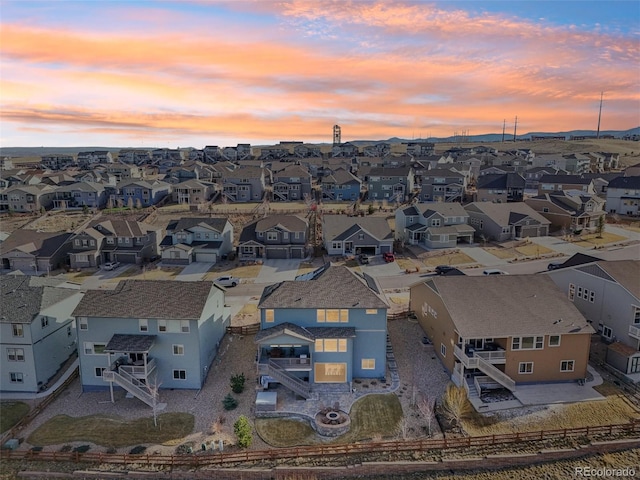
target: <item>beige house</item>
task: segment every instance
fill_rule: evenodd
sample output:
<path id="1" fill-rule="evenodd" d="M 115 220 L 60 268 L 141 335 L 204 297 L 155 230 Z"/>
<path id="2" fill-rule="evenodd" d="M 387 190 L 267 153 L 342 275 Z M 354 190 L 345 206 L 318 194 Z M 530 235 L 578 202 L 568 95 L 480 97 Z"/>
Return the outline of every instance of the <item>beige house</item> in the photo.
<path id="1" fill-rule="evenodd" d="M 556 230 L 563 229 L 573 232 L 579 232 L 583 230 L 595 230 L 600 220 L 606 213 L 604 209 L 605 200 L 593 194 L 585 194 L 574 191 L 564 191 L 553 194 L 543 194 L 525 200 L 526 204 L 551 222 L 551 228 Z"/>
<path id="2" fill-rule="evenodd" d="M 473 388 L 480 394 L 483 389 L 502 386 L 514 392 L 519 384 L 580 381 L 586 377 L 591 335 L 595 331 L 575 306 L 553 282 L 545 276 L 518 275 L 472 276 L 434 277 L 414 285 L 410 288 L 410 307 L 415 312 L 424 331 L 434 345 L 436 354 L 450 373 L 453 381 L 469 390 Z"/>

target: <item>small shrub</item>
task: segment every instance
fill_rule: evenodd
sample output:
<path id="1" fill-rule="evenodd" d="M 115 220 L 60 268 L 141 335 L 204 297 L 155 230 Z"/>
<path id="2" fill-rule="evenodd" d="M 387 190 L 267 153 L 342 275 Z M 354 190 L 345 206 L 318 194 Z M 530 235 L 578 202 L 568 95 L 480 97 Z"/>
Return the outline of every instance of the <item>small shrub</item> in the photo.
<path id="1" fill-rule="evenodd" d="M 73 452 L 84 453 L 88 452 L 90 450 L 91 446 L 89 445 L 80 445 L 82 446 L 75 447 L 73 450 Z"/>
<path id="2" fill-rule="evenodd" d="M 115 454 L 117 453 L 117 449 L 114 447 L 109 447 L 106 452 L 108 454 Z"/>
<path id="3" fill-rule="evenodd" d="M 237 420 L 234 425 L 234 432 L 237 438 L 237 445 L 241 448 L 248 448 L 252 443 L 252 439 L 251 426 L 246 416 L 242 415 Z"/>
<path id="4" fill-rule="evenodd" d="M 225 410 L 232 410 L 236 408 L 238 406 L 238 402 L 231 394 L 227 394 L 223 400 L 223 406 Z"/>
<path id="5" fill-rule="evenodd" d="M 245 387 L 245 377 L 243 373 L 239 374 L 237 374 L 232 376 L 230 380 L 231 388 L 234 393 L 239 394 L 243 392 Z"/>
<path id="6" fill-rule="evenodd" d="M 147 447 L 145 446 L 139 445 L 132 448 L 129 453 L 133 455 L 136 455 L 141 454 L 145 452 Z"/>
<path id="7" fill-rule="evenodd" d="M 466 392 L 463 387 L 457 387 L 452 384 L 448 384 L 441 403 L 442 411 L 447 419 L 457 425 L 459 425 L 461 420 L 469 416 L 474 411 L 468 400 Z"/>
<path id="8" fill-rule="evenodd" d="M 191 443 L 180 444 L 176 449 L 176 454 L 181 455 L 189 454 L 193 453 L 193 444 Z"/>
<path id="9" fill-rule="evenodd" d="M 30 449 L 33 452 L 41 452 L 43 449 L 43 447 L 41 446 L 35 446 Z"/>

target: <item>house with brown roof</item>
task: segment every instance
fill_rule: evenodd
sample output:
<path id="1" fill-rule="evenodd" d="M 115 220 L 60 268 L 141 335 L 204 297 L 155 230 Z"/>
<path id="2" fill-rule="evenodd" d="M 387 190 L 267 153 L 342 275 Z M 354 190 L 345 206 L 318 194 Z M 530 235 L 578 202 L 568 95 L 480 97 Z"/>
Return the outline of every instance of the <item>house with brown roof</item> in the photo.
<path id="1" fill-rule="evenodd" d="M 567 297 L 597 329 L 603 340 L 609 344 L 606 359 L 608 364 L 628 375 L 636 382 L 640 380 L 640 260 L 600 261 L 594 258 L 592 262 L 566 266 L 546 273 L 566 295 Z"/>
<path id="2" fill-rule="evenodd" d="M 472 244 L 475 229 L 468 224 L 469 215 L 459 202 L 427 202 L 425 203 L 418 203 L 396 210 L 395 215 L 395 238 L 411 245 L 422 245 L 427 248 L 451 248 L 461 243 Z"/>
<path id="3" fill-rule="evenodd" d="M 171 220 L 166 228 L 166 235 L 160 245 L 162 253 L 162 262 L 169 264 L 177 264 L 186 265 L 194 261 L 215 263 L 233 250 L 233 226 L 227 218 L 201 218 L 185 217 L 178 220 Z"/>
<path id="4" fill-rule="evenodd" d="M 3 269 L 17 270 L 39 274 L 45 274 L 53 270 L 60 268 L 67 263 L 67 254 L 72 249 L 70 239 L 73 234 L 56 232 L 42 232 L 24 229 L 18 229 L 9 235 L 0 245 L 0 257 Z"/>
<path id="5" fill-rule="evenodd" d="M 435 347 L 436 354 L 457 384 L 480 394 L 482 390 L 501 386 L 516 393 L 519 385 L 555 382 L 576 382 L 586 377 L 591 337 L 594 330 L 577 308 L 549 277 L 526 275 L 485 276 L 434 277 L 410 286 L 410 309 L 415 312 L 424 331 Z"/>
<path id="6" fill-rule="evenodd" d="M 271 190 L 271 197 L 273 201 L 298 201 L 311 198 L 311 192 L 312 176 L 307 169 L 297 164 L 290 163 L 282 168 L 271 167 L 271 172 L 272 181 Z"/>
<path id="7" fill-rule="evenodd" d="M 387 315 L 388 305 L 380 287 L 375 279 L 365 274 L 361 276 L 342 266 L 325 265 L 306 280 L 280 282 L 265 288 L 258 305 L 260 313 L 260 330 L 255 337 L 258 371 L 262 385 L 278 383 L 306 398 L 322 398 L 322 390 L 328 384 L 333 391 L 350 392 L 352 380 L 359 378 L 383 379 L 386 375 Z"/>
<path id="8" fill-rule="evenodd" d="M 529 198 L 524 201 L 529 206 L 551 222 L 551 228 L 556 230 L 564 229 L 570 232 L 579 232 L 583 230 L 593 230 L 597 227 L 600 220 L 606 213 L 604 209 L 605 201 L 596 195 L 584 193 L 580 191 L 563 191 L 553 194 L 548 193 Z"/>
<path id="9" fill-rule="evenodd" d="M 89 290 L 72 313 L 77 323 L 81 383 L 83 391 L 110 390 L 112 402 L 114 389 L 123 389 L 150 405 L 158 401 L 146 385 L 154 385 L 164 389 L 198 389 L 202 387 L 211 364 L 218 352 L 221 341 L 230 322 L 229 310 L 225 306 L 224 288 L 210 282 L 186 282 L 143 280 L 123 280 L 112 290 Z"/>
<path id="10" fill-rule="evenodd" d="M 475 202 L 464 207 L 469 217 L 468 222 L 476 231 L 478 237 L 483 236 L 487 239 L 499 242 L 530 237 L 548 236 L 549 232 L 549 226 L 551 222 L 525 203 L 521 202 L 505 203 Z"/>
<path id="11" fill-rule="evenodd" d="M 63 280 L 25 275 L 2 275 L 0 279 L 1 299 L 2 307 L 0 317 L 0 392 L 23 392 L 36 393 L 49 387 L 49 381 L 75 352 L 77 347 L 76 332 L 71 315 L 83 295 L 77 285 L 68 284 Z"/>
<path id="12" fill-rule="evenodd" d="M 55 188 L 49 185 L 43 184 L 37 185 L 19 185 L 11 186 L 2 192 L 6 199 L 6 210 L 18 213 L 37 213 L 44 209 L 51 209 L 55 195 Z"/>
<path id="13" fill-rule="evenodd" d="M 239 238 L 238 254 L 240 259 L 244 260 L 267 259 L 301 259 L 306 257 L 309 231 L 308 220 L 294 215 L 271 215 L 260 219 L 255 220 L 244 226 Z"/>

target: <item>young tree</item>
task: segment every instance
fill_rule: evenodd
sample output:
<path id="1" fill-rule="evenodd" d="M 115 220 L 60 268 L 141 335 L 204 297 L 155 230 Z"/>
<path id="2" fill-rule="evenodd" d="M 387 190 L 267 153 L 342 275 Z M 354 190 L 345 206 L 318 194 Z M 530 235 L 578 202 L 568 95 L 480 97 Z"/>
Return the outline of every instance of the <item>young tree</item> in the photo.
<path id="1" fill-rule="evenodd" d="M 604 215 L 601 215 L 598 220 L 598 222 L 596 228 L 597 238 L 602 238 L 602 235 L 604 231 L 606 222 L 605 217 Z"/>
<path id="2" fill-rule="evenodd" d="M 137 198 L 135 202 L 135 208 L 137 209 L 141 209 L 142 207 L 142 203 L 140 199 L 141 198 Z"/>
<path id="3" fill-rule="evenodd" d="M 427 422 L 428 435 L 431 436 L 432 434 L 432 424 L 434 419 L 435 409 L 435 400 L 431 400 L 427 395 L 422 395 L 417 405 L 419 411 Z"/>
<path id="4" fill-rule="evenodd" d="M 161 384 L 157 379 L 157 375 L 152 378 L 148 379 L 146 386 L 147 391 L 153 398 L 152 407 L 154 424 L 157 428 L 157 417 L 159 409 L 160 402 L 159 401 L 159 392 Z"/>
<path id="5" fill-rule="evenodd" d="M 252 442 L 252 429 L 250 424 L 246 416 L 241 415 L 238 419 L 234 424 L 234 432 L 237 438 L 237 445 L 242 448 L 247 448 L 251 446 Z"/>
<path id="6" fill-rule="evenodd" d="M 128 201 L 127 202 L 127 207 L 129 210 L 133 210 L 134 206 L 134 202 L 133 197 L 129 197 Z"/>

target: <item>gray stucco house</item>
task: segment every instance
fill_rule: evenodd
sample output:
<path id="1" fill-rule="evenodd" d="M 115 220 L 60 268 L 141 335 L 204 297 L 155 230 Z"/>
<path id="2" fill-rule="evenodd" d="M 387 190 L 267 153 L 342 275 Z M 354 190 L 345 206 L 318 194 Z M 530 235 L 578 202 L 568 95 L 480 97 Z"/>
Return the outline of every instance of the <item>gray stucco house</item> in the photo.
<path id="1" fill-rule="evenodd" d="M 616 178 L 610 181 L 607 188 L 606 197 L 606 210 L 610 213 L 616 213 L 621 215 L 640 216 L 640 176 L 626 176 Z"/>
<path id="2" fill-rule="evenodd" d="M 323 385 L 330 384 L 335 388 L 349 391 L 354 378 L 384 378 L 386 373 L 387 313 L 388 306 L 381 289 L 375 279 L 367 275 L 359 276 L 345 267 L 325 265 L 316 271 L 309 281 L 284 281 L 265 288 L 258 306 L 260 313 L 260 330 L 256 335 L 258 370 L 263 383 L 278 382 L 305 398 L 319 398 Z"/>
<path id="3" fill-rule="evenodd" d="M 322 228 L 323 244 L 329 255 L 356 255 L 360 254 L 377 255 L 387 252 L 393 252 L 393 233 L 386 219 L 382 217 L 351 217 L 343 215 L 324 215 Z"/>
<path id="4" fill-rule="evenodd" d="M 365 183 L 367 186 L 367 192 L 368 200 L 385 200 L 389 202 L 404 202 L 413 194 L 415 179 L 413 168 L 409 166 L 392 168 L 380 167 L 371 168 L 365 178 Z"/>
<path id="5" fill-rule="evenodd" d="M 19 229 L 10 234 L 0 245 L 0 257 L 3 269 L 18 270 L 25 272 L 46 273 L 61 267 L 66 264 L 68 254 L 71 249 L 70 239 L 73 235 L 72 233 L 46 232 L 41 232 L 33 230 Z"/>
<path id="6" fill-rule="evenodd" d="M 0 318 L 0 392 L 38 392 L 48 387 L 47 383 L 76 350 L 76 331 L 72 314 L 82 297 L 82 293 L 77 287 L 53 278 L 44 278 L 25 275 L 2 275 L 0 279 L 2 298 L 2 314 Z"/>
<path id="7" fill-rule="evenodd" d="M 83 391 L 94 391 L 122 388 L 143 401 L 151 403 L 145 384 L 157 385 L 164 389 L 198 389 L 203 385 L 212 361 L 218 352 L 221 341 L 230 322 L 229 310 L 225 306 L 224 289 L 211 282 L 202 281 L 194 282 L 123 280 L 112 290 L 89 290 L 73 312 L 77 322 L 81 382 Z"/>
<path id="8" fill-rule="evenodd" d="M 476 235 L 480 236 L 484 235 L 486 239 L 500 242 L 519 238 L 547 236 L 551 222 L 525 203 L 521 202 L 507 203 L 475 202 L 464 207 L 469 217 L 468 223 L 476 230 Z"/>
<path id="9" fill-rule="evenodd" d="M 558 269 L 546 273 L 568 297 L 600 334 L 604 340 L 610 343 L 607 353 L 607 363 L 629 376 L 635 382 L 640 382 L 640 283 L 638 275 L 640 264 L 639 260 L 622 260 L 620 261 L 600 261 Z"/>
<path id="10" fill-rule="evenodd" d="M 299 201 L 311 197 L 312 186 L 311 188 L 312 177 L 308 170 L 300 165 L 295 164 L 291 164 L 277 171 L 272 171 L 272 197 L 274 201 Z"/>
<path id="11" fill-rule="evenodd" d="M 194 218 L 186 217 L 181 219 L 170 221 L 166 229 L 166 235 L 161 243 L 162 259 L 163 263 L 187 265 L 193 261 L 216 263 L 220 258 L 233 250 L 233 226 L 227 218 Z"/>

